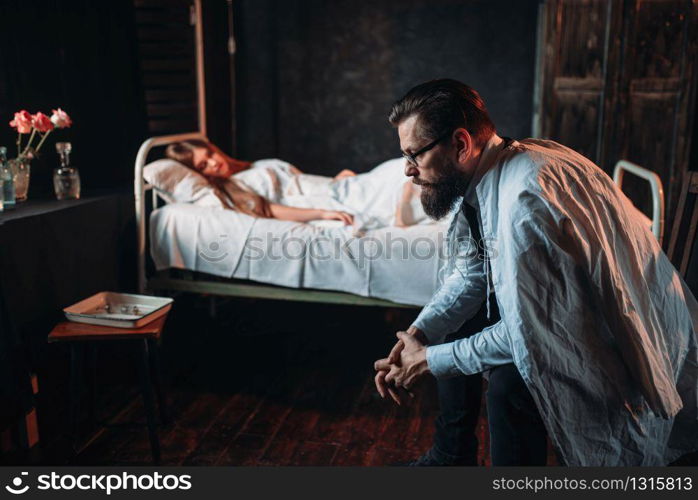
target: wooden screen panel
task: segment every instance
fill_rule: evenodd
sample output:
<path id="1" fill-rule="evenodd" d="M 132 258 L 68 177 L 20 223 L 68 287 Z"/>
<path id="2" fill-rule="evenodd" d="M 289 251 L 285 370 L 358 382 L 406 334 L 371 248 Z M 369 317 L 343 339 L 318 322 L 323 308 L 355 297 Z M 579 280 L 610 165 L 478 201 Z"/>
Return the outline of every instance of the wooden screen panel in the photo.
<path id="1" fill-rule="evenodd" d="M 623 104 L 615 133 L 620 146 L 618 153 L 618 158 L 626 158 L 658 173 L 664 184 L 667 219 L 666 230 L 670 232 L 678 201 L 683 174 L 688 168 L 687 142 L 692 119 L 688 110 L 693 98 L 695 78 L 691 78 L 692 66 L 690 51 L 695 51 L 695 43 L 690 43 L 695 8 L 690 0 L 648 0 L 634 2 L 626 9 L 627 27 L 625 38 L 624 70 L 619 79 L 620 100 Z M 629 186 L 629 194 L 635 203 L 643 207 L 648 207 L 651 201 L 640 193 L 633 197 L 633 187 Z"/>
<path id="2" fill-rule="evenodd" d="M 558 0 L 547 3 L 545 16 L 544 71 L 541 105 L 541 132 L 543 136 L 565 144 L 597 162 L 600 155 L 601 128 L 606 107 L 606 94 L 607 78 L 605 61 L 610 41 L 608 25 L 612 22 L 612 3 L 605 0 Z"/>
<path id="3" fill-rule="evenodd" d="M 593 79 L 597 81 L 597 86 L 602 86 L 603 70 L 605 52 L 606 24 L 608 20 L 608 4 L 607 0 L 585 1 L 574 0 L 559 2 L 559 11 L 556 20 L 559 37 L 558 52 L 559 76 L 578 78 L 586 80 Z"/>
<path id="4" fill-rule="evenodd" d="M 681 61 L 684 42 L 685 20 L 690 2 L 683 0 L 644 0 L 637 3 L 635 7 L 634 28 L 631 43 L 634 53 L 632 68 L 632 78 L 658 78 L 662 79 L 671 78 L 677 82 L 681 75 Z"/>
<path id="5" fill-rule="evenodd" d="M 696 227 L 698 224 L 698 180 L 694 171 L 687 174 L 694 177 L 690 182 L 694 188 L 687 193 L 685 209 L 681 211 L 681 202 L 679 202 L 679 213 L 683 216 L 681 219 L 681 227 L 678 232 L 678 236 L 674 252 L 674 259 L 672 260 L 688 285 L 695 295 L 698 295 L 698 245 L 696 245 Z M 678 216 L 675 222 L 679 223 Z"/>
<path id="6" fill-rule="evenodd" d="M 194 27 L 192 23 L 192 12 L 193 0 L 134 0 L 136 11 L 137 33 L 142 80 L 144 88 L 148 121 L 148 132 L 153 135 L 158 135 L 198 130 L 198 112 L 196 66 L 196 48 Z"/>
<path id="7" fill-rule="evenodd" d="M 557 112 L 550 117 L 550 126 L 555 132 L 552 138 L 589 158 L 594 158 L 596 152 L 599 115 L 599 91 L 593 91 L 583 92 L 578 89 L 567 89 L 563 90 L 556 90 L 552 101 Z"/>
<path id="8" fill-rule="evenodd" d="M 557 140 L 584 153 L 609 173 L 618 160 L 627 159 L 658 172 L 664 182 L 666 210 L 665 232 L 670 234 L 683 174 L 689 167 L 696 103 L 695 96 L 698 83 L 698 2 L 689 0 L 610 0 L 601 2 L 585 0 L 550 0 L 546 3 L 541 47 L 538 52 L 542 60 L 543 73 L 537 94 L 540 135 Z M 623 189 L 640 209 L 649 210 L 651 200 L 647 187 L 630 176 Z M 598 121 L 595 130 L 592 124 L 594 118 Z"/>
<path id="9" fill-rule="evenodd" d="M 682 188 L 678 205 L 676 222 L 674 226 L 668 248 L 667 254 L 682 275 L 686 275 L 695 246 L 696 228 L 698 224 L 698 172 L 687 172 L 683 179 Z"/>
<path id="10" fill-rule="evenodd" d="M 625 132 L 628 143 L 624 158 L 656 172 L 660 177 L 667 193 L 680 186 L 681 179 L 676 177 L 676 170 L 672 167 L 673 149 L 674 145 L 673 122 L 667 120 L 667 114 L 672 120 L 673 116 L 673 108 L 676 104 L 676 95 L 671 93 L 632 92 L 629 98 L 628 116 Z M 637 206 L 647 214 L 651 214 L 651 195 L 644 182 L 638 181 L 624 184 L 624 191 Z"/>

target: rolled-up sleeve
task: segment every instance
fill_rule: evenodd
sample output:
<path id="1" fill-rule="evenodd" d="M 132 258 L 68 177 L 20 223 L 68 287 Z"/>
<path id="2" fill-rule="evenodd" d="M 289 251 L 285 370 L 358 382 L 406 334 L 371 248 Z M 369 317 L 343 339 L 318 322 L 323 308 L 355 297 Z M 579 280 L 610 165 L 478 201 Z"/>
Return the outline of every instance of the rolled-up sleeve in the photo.
<path id="1" fill-rule="evenodd" d="M 465 218 L 459 214 L 455 234 L 466 234 L 466 237 L 458 240 L 452 245 L 455 252 L 453 270 L 447 277 L 429 302 L 422 310 L 412 325 L 424 332 L 430 344 L 437 344 L 442 342 L 447 335 L 457 331 L 464 323 L 475 315 L 485 301 L 487 284 L 483 261 L 477 257 L 477 249 L 474 245 Z"/>
<path id="2" fill-rule="evenodd" d="M 463 374 L 468 375 L 481 372 L 493 367 L 514 362 L 508 334 L 505 323 L 501 320 L 481 332 L 470 337 L 439 345 L 429 346 L 426 353 L 428 368 L 436 378 L 446 378 Z"/>

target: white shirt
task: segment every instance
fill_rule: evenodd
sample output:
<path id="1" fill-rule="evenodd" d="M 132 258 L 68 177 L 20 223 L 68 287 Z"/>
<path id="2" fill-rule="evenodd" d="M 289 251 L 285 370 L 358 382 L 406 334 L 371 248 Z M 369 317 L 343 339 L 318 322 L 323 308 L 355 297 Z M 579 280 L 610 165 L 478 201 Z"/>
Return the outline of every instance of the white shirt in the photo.
<path id="1" fill-rule="evenodd" d="M 454 215 L 448 234 L 449 248 L 457 249 L 450 272 L 428 304 L 424 307 L 413 325 L 423 331 L 431 344 L 441 344 L 445 336 L 456 331 L 477 313 L 487 296 L 488 288 L 487 263 L 477 257 L 477 244 L 472 240 L 469 224 L 459 205 L 459 209 Z M 439 378 L 480 372 L 492 367 L 513 362 L 505 331 L 500 328 L 490 328 L 473 336 L 442 345 L 430 345 L 427 349 L 427 361 L 430 371 Z M 463 203 L 467 203 L 476 209 L 480 220 L 476 186 L 491 166 L 494 158 L 504 145 L 504 140 L 495 134 L 487 143 L 464 196 Z M 481 222 L 479 231 L 483 234 Z"/>
<path id="2" fill-rule="evenodd" d="M 491 165 L 480 166 L 485 174 L 474 180 L 484 240 L 496 238 L 488 262 L 501 317 L 499 322 L 468 339 L 426 349 L 429 366 L 437 376 L 480 371 L 490 366 L 513 361 L 535 401 L 554 447 L 569 466 L 609 466 L 662 465 L 698 448 L 698 304 L 637 211 L 605 172 L 584 157 L 553 141 L 525 139 L 497 152 Z M 487 294 L 488 279 L 460 253 L 448 278 L 416 322 L 433 339 L 451 331 L 475 309 L 464 297 L 477 298 L 476 308 Z M 466 226 L 457 222 L 465 218 L 457 214 L 453 221 L 453 234 L 470 234 Z"/>

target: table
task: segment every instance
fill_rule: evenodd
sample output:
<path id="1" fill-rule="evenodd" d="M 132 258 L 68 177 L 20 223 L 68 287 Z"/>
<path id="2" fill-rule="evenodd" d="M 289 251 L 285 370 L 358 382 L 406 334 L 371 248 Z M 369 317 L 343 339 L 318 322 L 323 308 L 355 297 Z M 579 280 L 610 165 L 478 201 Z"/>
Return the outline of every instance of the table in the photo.
<path id="1" fill-rule="evenodd" d="M 141 386 L 141 393 L 146 412 L 148 432 L 153 460 L 156 464 L 160 462 L 160 444 L 158 435 L 153 394 L 153 388 L 157 398 L 161 423 L 165 424 L 168 420 L 165 396 L 162 388 L 158 348 L 163 328 L 167 318 L 167 314 L 139 328 L 129 329 L 94 325 L 64 321 L 57 324 L 48 336 L 48 343 L 69 342 L 71 351 L 70 388 L 70 411 L 73 430 L 73 439 L 77 437 L 80 421 L 80 408 L 86 345 L 90 347 L 90 399 L 90 417 L 94 420 L 94 404 L 96 391 L 95 368 L 95 347 L 98 342 L 119 341 L 133 342 L 140 350 L 141 360 L 139 367 Z"/>
<path id="2" fill-rule="evenodd" d="M 2 436 L 1 453 L 17 453 L 16 461 L 32 462 L 42 458 L 37 446 L 40 434 L 44 450 L 61 440 L 56 428 L 41 424 L 60 417 L 65 408 L 60 396 L 68 383 L 60 369 L 67 362 L 61 349 L 50 348 L 46 341 L 46 334 L 59 321 L 63 320 L 62 308 L 90 295 L 105 290 L 130 292 L 136 290 L 135 241 L 133 226 L 133 190 L 115 190 L 108 192 L 89 192 L 80 200 L 31 199 L 18 204 L 17 208 L 0 214 L 0 349 L 0 432 Z"/>

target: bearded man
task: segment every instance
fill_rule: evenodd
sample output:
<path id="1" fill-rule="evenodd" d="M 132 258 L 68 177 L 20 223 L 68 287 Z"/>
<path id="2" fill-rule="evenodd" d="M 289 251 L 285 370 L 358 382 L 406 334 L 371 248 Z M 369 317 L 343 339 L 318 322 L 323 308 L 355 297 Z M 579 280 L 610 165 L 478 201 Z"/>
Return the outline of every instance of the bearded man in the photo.
<path id="1" fill-rule="evenodd" d="M 472 88 L 453 80 L 435 80 L 415 87 L 393 106 L 389 120 L 397 128 L 408 174 L 421 187 L 424 211 L 436 220 L 452 213 L 448 236 L 452 252 L 442 285 L 406 332 L 397 332 L 399 340 L 387 358 L 375 362 L 377 391 L 400 402 L 419 379 L 430 373 L 438 379 L 442 415 L 438 418 L 434 445 L 415 465 L 451 465 L 471 463 L 481 372 L 488 372 L 487 409 L 493 465 L 545 465 L 547 434 L 561 462 L 568 465 L 661 465 L 698 448 L 698 346 L 695 327 L 698 305 L 637 211 L 607 175 L 589 160 L 556 142 L 531 139 L 516 141 L 500 138 L 480 96 Z M 470 336 L 463 336 L 463 328 L 484 312 L 488 326 Z"/>

